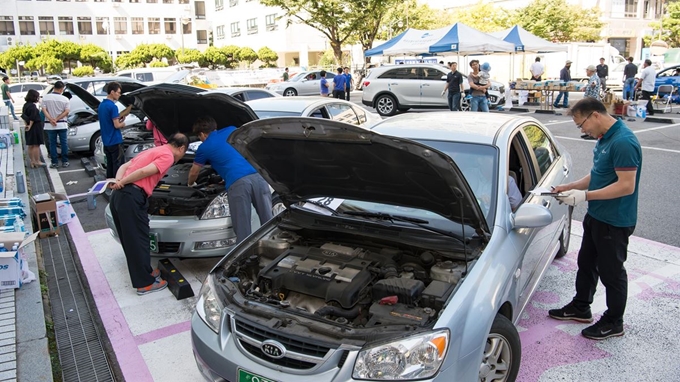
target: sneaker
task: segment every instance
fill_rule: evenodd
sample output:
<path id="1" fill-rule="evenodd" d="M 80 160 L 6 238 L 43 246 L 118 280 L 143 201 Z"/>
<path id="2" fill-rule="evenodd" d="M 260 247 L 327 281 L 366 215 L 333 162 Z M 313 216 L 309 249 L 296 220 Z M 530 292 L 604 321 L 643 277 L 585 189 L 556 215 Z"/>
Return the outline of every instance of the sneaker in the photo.
<path id="1" fill-rule="evenodd" d="M 70 162 L 63 162 L 62 165 L 63 168 L 68 167 L 70 166 Z"/>
<path id="2" fill-rule="evenodd" d="M 158 279 L 161 275 L 161 273 L 159 269 L 158 268 L 154 269 L 150 276 L 154 276 L 153 277 Z"/>
<path id="3" fill-rule="evenodd" d="M 165 280 L 159 280 L 157 279 L 154 283 L 146 287 L 141 288 L 137 288 L 137 294 L 141 296 L 141 295 L 145 295 L 154 292 L 162 290 L 166 288 L 168 284 Z"/>
<path id="4" fill-rule="evenodd" d="M 53 163 L 48 167 L 53 168 L 59 168 L 59 167 L 58 163 Z"/>
<path id="5" fill-rule="evenodd" d="M 555 108 L 559 108 L 562 106 L 553 104 L 553 107 Z"/>
<path id="6" fill-rule="evenodd" d="M 549 317 L 560 320 L 571 320 L 580 322 L 589 323 L 593 321 L 592 315 L 590 309 L 585 311 L 581 311 L 574 307 L 572 302 L 571 302 L 562 308 L 549 310 Z"/>
<path id="7" fill-rule="evenodd" d="M 587 338 L 595 340 L 601 340 L 606 339 L 612 337 L 625 335 L 624 334 L 623 324 L 617 325 L 612 323 L 603 316 L 597 323 L 582 330 L 582 335 Z"/>

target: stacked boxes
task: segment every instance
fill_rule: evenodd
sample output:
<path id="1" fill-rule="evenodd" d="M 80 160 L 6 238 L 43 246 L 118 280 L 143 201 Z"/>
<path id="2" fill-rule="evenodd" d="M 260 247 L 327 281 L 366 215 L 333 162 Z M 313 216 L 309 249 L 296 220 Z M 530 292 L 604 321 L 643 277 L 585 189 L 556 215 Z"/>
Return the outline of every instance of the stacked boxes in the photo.
<path id="1" fill-rule="evenodd" d="M 0 252 L 0 289 L 15 289 L 21 287 L 24 276 L 21 268 L 27 269 L 23 257 L 23 247 L 35 240 L 38 234 L 34 234 L 26 238 L 24 232 L 13 232 L 11 233 L 0 233 L 0 243 L 4 244 L 8 251 L 4 252 Z M 18 251 L 9 251 L 15 243 L 19 243 Z"/>
<path id="2" fill-rule="evenodd" d="M 59 234 L 59 228 L 57 210 L 57 200 L 67 200 L 67 197 L 63 195 L 50 192 L 47 193 L 36 195 L 31 199 L 31 208 L 35 216 L 38 226 L 39 237 L 42 238 Z"/>
<path id="3" fill-rule="evenodd" d="M 0 199 L 0 232 L 26 232 L 23 220 L 26 215 L 23 203 L 20 198 L 12 198 L 10 199 Z"/>

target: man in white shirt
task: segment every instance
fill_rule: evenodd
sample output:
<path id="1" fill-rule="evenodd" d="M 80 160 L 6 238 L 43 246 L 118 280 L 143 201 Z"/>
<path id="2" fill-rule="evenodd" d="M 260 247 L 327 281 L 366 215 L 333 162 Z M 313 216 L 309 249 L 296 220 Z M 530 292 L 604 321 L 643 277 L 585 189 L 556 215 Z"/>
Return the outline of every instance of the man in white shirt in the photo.
<path id="1" fill-rule="evenodd" d="M 647 100 L 647 104 L 646 108 L 647 112 L 647 115 L 654 115 L 654 111 L 653 106 L 651 101 L 651 97 L 654 91 L 655 83 L 656 73 L 652 66 L 652 63 L 650 59 L 646 59 L 643 64 L 643 69 L 640 76 L 641 80 L 637 84 L 636 89 L 641 88 L 642 92 L 641 97 L 642 100 Z"/>
<path id="2" fill-rule="evenodd" d="M 540 61 L 540 57 L 536 57 L 535 62 L 531 65 L 530 70 L 532 76 L 532 80 L 537 81 L 541 81 L 542 77 L 542 75 L 544 72 L 544 66 Z"/>
<path id="3" fill-rule="evenodd" d="M 63 95 L 65 88 L 63 81 L 57 81 L 54 85 L 53 91 L 43 97 L 42 108 L 45 115 L 46 121 L 44 129 L 47 133 L 49 141 L 49 151 L 51 159 L 51 168 L 58 168 L 57 141 L 57 137 L 59 138 L 62 162 L 62 167 L 69 167 L 68 152 L 67 133 L 68 127 L 67 118 L 69 114 L 69 109 L 70 103 L 68 98 Z"/>

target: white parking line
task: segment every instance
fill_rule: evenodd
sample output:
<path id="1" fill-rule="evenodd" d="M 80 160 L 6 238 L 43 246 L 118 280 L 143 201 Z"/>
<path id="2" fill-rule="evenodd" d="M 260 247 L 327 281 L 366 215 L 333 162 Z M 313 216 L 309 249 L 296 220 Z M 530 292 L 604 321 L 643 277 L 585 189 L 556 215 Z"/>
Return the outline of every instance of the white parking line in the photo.
<path id="1" fill-rule="evenodd" d="M 645 132 L 658 130 L 673 127 L 680 126 L 680 123 L 675 123 L 677 124 L 674 124 L 659 126 L 651 128 L 644 129 L 633 131 L 636 134 Z"/>
<path id="2" fill-rule="evenodd" d="M 85 171 L 85 169 L 71 169 L 73 170 L 69 170 L 59 171 L 60 174 L 65 173 L 70 173 L 74 172 Z"/>
<path id="3" fill-rule="evenodd" d="M 653 150 L 667 152 L 676 153 L 680 154 L 680 150 L 676 150 L 659 148 L 646 146 L 641 146 L 641 148 L 648 150 Z M 568 137 L 562 136 L 555 136 L 556 138 L 568 140 L 579 141 L 594 143 L 596 143 L 596 140 L 585 140 L 581 138 Z"/>
<path id="4" fill-rule="evenodd" d="M 544 123 L 546 124 L 543 124 L 547 126 L 552 125 L 567 123 L 573 123 L 573 120 L 569 119 L 569 120 L 556 122 Z"/>

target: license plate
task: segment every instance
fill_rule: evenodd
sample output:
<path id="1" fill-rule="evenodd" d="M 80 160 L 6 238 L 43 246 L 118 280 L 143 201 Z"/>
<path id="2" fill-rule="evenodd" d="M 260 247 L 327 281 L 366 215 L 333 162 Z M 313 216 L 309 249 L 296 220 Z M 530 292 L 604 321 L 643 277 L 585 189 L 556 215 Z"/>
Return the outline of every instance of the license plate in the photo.
<path id="1" fill-rule="evenodd" d="M 150 251 L 156 253 L 158 253 L 159 248 L 158 247 L 158 234 L 156 233 L 151 233 L 149 234 L 150 246 Z"/>
<path id="2" fill-rule="evenodd" d="M 237 382 L 276 382 L 276 381 L 247 371 L 242 369 L 238 369 L 238 377 Z"/>

